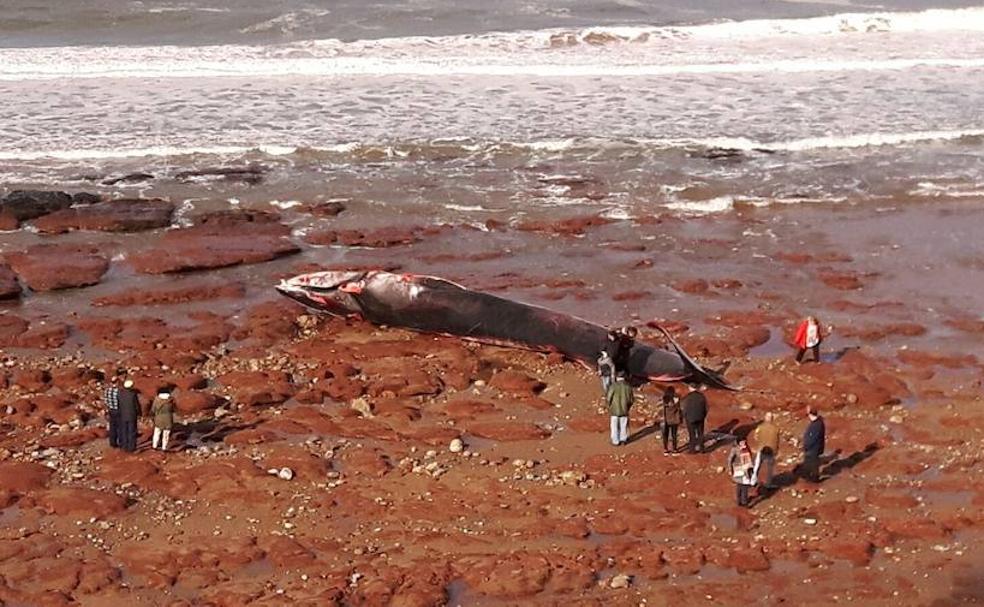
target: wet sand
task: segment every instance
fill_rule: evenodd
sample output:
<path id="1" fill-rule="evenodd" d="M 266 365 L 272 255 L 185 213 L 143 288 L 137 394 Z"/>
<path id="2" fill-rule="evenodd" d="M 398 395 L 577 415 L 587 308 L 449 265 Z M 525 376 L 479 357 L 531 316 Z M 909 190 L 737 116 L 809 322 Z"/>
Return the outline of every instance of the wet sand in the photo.
<path id="1" fill-rule="evenodd" d="M 984 221 L 979 202 L 751 208 L 714 216 L 602 218 L 585 205 L 501 218 L 477 212 L 471 220 L 434 225 L 435 210 L 412 205 L 399 214 L 351 199 L 340 212 L 245 201 L 232 216 L 214 199 L 180 211 L 184 228 L 134 232 L 2 233 L 0 252 L 24 285 L 99 281 L 91 286 L 23 294 L 0 304 L 0 344 L 5 355 L 0 380 L 0 602 L 15 605 L 309 604 L 314 605 L 637 605 L 855 603 L 867 605 L 951 605 L 984 602 L 980 467 L 982 459 L 981 364 L 974 350 L 982 332 L 984 247 L 975 237 Z M 378 267 L 430 274 L 606 323 L 637 323 L 646 339 L 656 339 L 646 322 L 663 322 L 693 355 L 712 367 L 732 362 L 727 376 L 746 391 L 710 394 L 710 430 L 747 433 L 766 411 L 775 411 L 784 436 L 778 468 L 785 486 L 747 510 L 736 509 L 722 444 L 708 454 L 665 456 L 653 426 L 660 386 L 645 386 L 632 416 L 633 440 L 624 448 L 609 447 L 597 380 L 590 371 L 558 358 L 314 316 L 271 290 L 277 278 L 312 269 Z M 147 420 L 134 456 L 107 448 L 100 401 L 101 371 L 130 367 L 145 400 L 162 384 L 177 385 L 178 426 L 167 454 L 150 450 Z M 792 478 L 806 403 L 820 406 L 827 422 L 827 479 L 817 487 Z M 797 320 L 811 312 L 833 327 L 822 364 L 794 365 L 787 341 Z M 87 227 L 113 225 L 110 209 Z M 55 273 L 28 263 L 48 255 Z M 294 472 L 291 481 L 269 474 L 285 466 Z M 448 451 L 454 438 L 463 439 L 465 453 Z M 619 575 L 629 576 L 626 587 L 611 587 Z M 78 221 L 64 216 L 48 229 Z"/>

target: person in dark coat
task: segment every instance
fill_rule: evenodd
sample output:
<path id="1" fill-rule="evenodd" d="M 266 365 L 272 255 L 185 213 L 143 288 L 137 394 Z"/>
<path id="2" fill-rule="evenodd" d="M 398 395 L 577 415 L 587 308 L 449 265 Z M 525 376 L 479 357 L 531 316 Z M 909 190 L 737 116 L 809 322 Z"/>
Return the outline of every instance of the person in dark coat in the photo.
<path id="1" fill-rule="evenodd" d="M 801 476 L 807 480 L 814 483 L 820 482 L 820 458 L 825 450 L 825 422 L 813 406 L 807 408 L 807 413 L 809 420 L 803 439 L 803 449 L 804 457 L 801 467 Z"/>
<path id="2" fill-rule="evenodd" d="M 703 386 L 699 384 L 691 387 L 690 391 L 680 402 L 683 418 L 687 425 L 688 433 L 688 449 L 691 453 L 703 451 L 703 443 L 704 427 L 707 414 L 707 399 L 702 392 Z"/>
<path id="3" fill-rule="evenodd" d="M 118 393 L 120 427 L 119 436 L 119 444 L 122 449 L 129 452 L 135 452 L 138 434 L 137 423 L 140 412 L 140 407 L 137 393 L 133 388 L 133 381 L 128 379 L 124 382 L 123 387 Z"/>
<path id="4" fill-rule="evenodd" d="M 669 444 L 672 444 L 672 453 L 678 452 L 678 427 L 682 420 L 682 416 L 680 402 L 673 387 L 670 387 L 664 392 L 662 402 L 663 408 L 662 442 L 664 449 L 664 454 L 670 454 Z"/>
<path id="5" fill-rule="evenodd" d="M 634 346 L 634 341 L 637 334 L 637 328 L 630 326 L 617 330 L 613 330 L 609 332 L 606 347 L 613 361 L 616 373 L 621 373 L 625 374 L 627 378 L 631 377 L 629 370 L 629 364 L 631 351 Z"/>
<path id="6" fill-rule="evenodd" d="M 119 395 L 120 389 L 115 382 L 106 387 L 103 394 L 103 399 L 107 414 L 108 426 L 108 439 L 110 447 L 115 448 L 120 447 L 119 434 L 120 427 L 119 408 Z"/>

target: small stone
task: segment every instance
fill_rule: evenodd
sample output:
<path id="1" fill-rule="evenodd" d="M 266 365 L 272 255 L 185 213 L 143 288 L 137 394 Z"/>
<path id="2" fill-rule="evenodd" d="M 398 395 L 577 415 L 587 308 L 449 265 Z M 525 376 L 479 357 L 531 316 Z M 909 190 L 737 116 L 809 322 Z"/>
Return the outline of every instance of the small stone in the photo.
<path id="1" fill-rule="evenodd" d="M 352 409 L 360 413 L 364 417 L 373 417 L 373 412 L 372 407 L 366 399 L 360 397 L 353 400 L 350 405 Z"/>
<path id="2" fill-rule="evenodd" d="M 741 402 L 739 405 L 739 409 L 745 411 L 750 410 L 754 408 L 754 405 L 750 402 L 744 401 L 746 402 Z"/>
<path id="3" fill-rule="evenodd" d="M 856 496 L 851 496 L 845 497 L 845 501 L 848 503 L 857 503 L 860 499 Z"/>
<path id="4" fill-rule="evenodd" d="M 859 397 L 855 394 L 851 393 L 846 396 L 846 400 L 848 404 L 855 404 L 859 401 Z"/>
<path id="5" fill-rule="evenodd" d="M 473 385 L 476 387 L 484 387 L 487 383 L 483 380 L 476 380 Z"/>
<path id="6" fill-rule="evenodd" d="M 609 587 L 613 589 L 619 589 L 628 588 L 631 582 L 631 576 L 624 574 L 619 574 L 610 579 Z"/>
<path id="7" fill-rule="evenodd" d="M 817 523 L 817 519 L 813 518 L 805 518 L 803 522 L 807 525 L 816 525 Z"/>
<path id="8" fill-rule="evenodd" d="M 460 453 L 464 450 L 464 446 L 463 441 L 459 438 L 454 438 L 450 443 L 449 447 L 449 451 L 453 453 Z"/>
<path id="9" fill-rule="evenodd" d="M 896 424 L 902 424 L 904 420 L 901 416 L 897 415 L 894 415 L 889 418 L 889 422 Z"/>
<path id="10" fill-rule="evenodd" d="M 278 477 L 284 480 L 291 480 L 294 476 L 294 472 L 290 468 L 284 467 L 277 472 Z"/>

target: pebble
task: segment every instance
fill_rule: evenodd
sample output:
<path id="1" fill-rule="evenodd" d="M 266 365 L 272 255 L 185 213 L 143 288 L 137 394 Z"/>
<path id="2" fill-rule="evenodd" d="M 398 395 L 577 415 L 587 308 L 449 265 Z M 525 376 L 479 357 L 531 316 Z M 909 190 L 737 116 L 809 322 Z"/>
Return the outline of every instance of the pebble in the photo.
<path id="1" fill-rule="evenodd" d="M 294 476 L 294 472 L 290 468 L 284 467 L 277 471 L 278 477 L 284 480 L 292 480 Z"/>
<path id="2" fill-rule="evenodd" d="M 449 451 L 453 453 L 461 453 L 464 449 L 464 445 L 463 441 L 459 438 L 454 438 L 450 443 L 449 447 Z"/>
<path id="3" fill-rule="evenodd" d="M 631 576 L 624 574 L 619 574 L 612 577 L 609 584 L 612 589 L 620 589 L 629 587 L 631 580 Z"/>
<path id="4" fill-rule="evenodd" d="M 845 501 L 848 503 L 857 503 L 860 499 L 856 496 L 851 496 L 845 497 Z"/>
<path id="5" fill-rule="evenodd" d="M 817 519 L 813 518 L 806 518 L 805 520 L 804 518 L 804 523 L 808 525 L 816 525 L 817 521 Z"/>

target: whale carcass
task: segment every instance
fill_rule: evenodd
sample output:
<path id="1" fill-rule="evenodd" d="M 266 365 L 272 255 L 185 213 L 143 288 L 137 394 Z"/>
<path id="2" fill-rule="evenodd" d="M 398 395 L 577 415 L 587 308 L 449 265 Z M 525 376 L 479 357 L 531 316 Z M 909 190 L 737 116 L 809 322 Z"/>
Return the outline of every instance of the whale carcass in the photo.
<path id="1" fill-rule="evenodd" d="M 276 287 L 280 293 L 312 309 L 337 316 L 360 317 L 372 323 L 460 337 L 481 342 L 548 352 L 557 352 L 593 367 L 601 350 L 606 346 L 608 330 L 604 327 L 570 315 L 472 290 L 437 277 L 376 271 L 329 271 L 304 274 L 283 281 Z M 679 381 L 698 382 L 726 389 L 733 389 L 718 372 L 705 369 L 690 357 L 665 330 L 660 329 L 671 347 L 664 349 L 637 341 L 629 354 L 628 370 L 634 376 L 657 381 Z"/>

